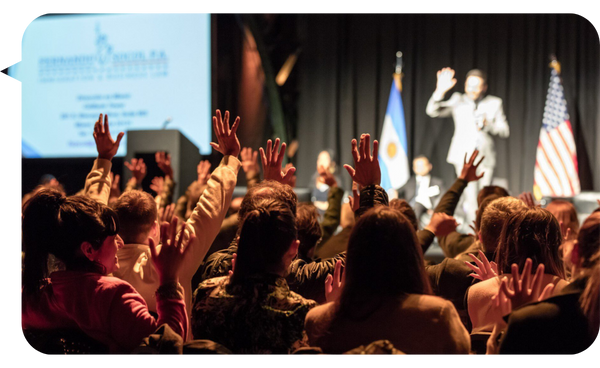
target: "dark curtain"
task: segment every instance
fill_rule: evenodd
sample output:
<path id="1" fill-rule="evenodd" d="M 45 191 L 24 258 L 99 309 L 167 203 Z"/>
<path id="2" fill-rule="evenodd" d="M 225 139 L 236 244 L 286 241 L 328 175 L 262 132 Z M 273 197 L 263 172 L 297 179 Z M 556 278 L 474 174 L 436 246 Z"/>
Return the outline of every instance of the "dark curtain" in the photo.
<path id="1" fill-rule="evenodd" d="M 429 157 L 434 167 L 432 174 L 441 177 L 449 185 L 455 178 L 454 168 L 445 161 L 454 128 L 452 119 L 431 119 L 425 113 L 425 107 L 436 86 L 436 71 L 448 65 L 456 70 L 457 85 L 447 95 L 455 91 L 464 92 L 465 73 L 472 68 L 482 69 L 488 73 L 488 93 L 502 98 L 511 133 L 509 139 L 496 139 L 497 159 L 495 177 L 506 179 L 512 194 L 532 190 L 535 157 L 550 75 L 549 56 L 554 53 L 562 65 L 562 76 L 577 147 L 579 170 L 582 190 L 600 190 L 600 149 L 597 144 L 600 133 L 598 106 L 600 69 L 598 33 L 588 21 L 578 15 L 430 15 L 358 15 L 300 15 L 298 25 L 303 51 L 298 63 L 300 98 L 298 102 L 298 137 L 300 144 L 297 161 L 298 186 L 306 186 L 314 172 L 317 155 L 320 150 L 330 148 L 336 152 L 339 164 L 352 163 L 349 141 L 363 133 L 370 133 L 379 140 L 394 69 L 396 50 L 404 53 L 403 103 L 407 128 L 409 160 L 421 153 Z M 350 189 L 350 178 L 346 172 L 341 172 L 345 188 Z"/>

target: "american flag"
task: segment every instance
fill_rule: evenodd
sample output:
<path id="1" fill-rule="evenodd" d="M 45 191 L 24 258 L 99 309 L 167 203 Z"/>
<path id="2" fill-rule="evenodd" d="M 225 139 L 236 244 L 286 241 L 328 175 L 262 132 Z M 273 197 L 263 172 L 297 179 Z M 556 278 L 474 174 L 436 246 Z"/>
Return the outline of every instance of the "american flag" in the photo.
<path id="1" fill-rule="evenodd" d="M 580 192 L 580 184 L 578 174 L 577 157 L 575 144 L 562 84 L 559 73 L 556 69 L 552 68 L 550 81 L 543 118 L 539 141 L 537 146 L 536 163 L 534 171 L 534 191 L 539 191 L 540 196 L 574 196 Z"/>

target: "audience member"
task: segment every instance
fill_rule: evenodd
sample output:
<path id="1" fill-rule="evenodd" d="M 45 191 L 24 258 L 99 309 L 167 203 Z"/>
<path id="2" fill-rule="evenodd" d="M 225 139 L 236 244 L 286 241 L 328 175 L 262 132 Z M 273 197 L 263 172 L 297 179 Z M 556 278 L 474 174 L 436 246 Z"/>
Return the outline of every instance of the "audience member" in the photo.
<path id="1" fill-rule="evenodd" d="M 478 210 L 475 222 L 476 240 L 474 236 L 467 236 L 474 239 L 470 246 L 454 258 L 446 258 L 439 264 L 426 266 L 426 270 L 434 293 L 452 302 L 457 310 L 465 327 L 471 332 L 472 327 L 465 302 L 465 294 L 470 287 L 482 279 L 478 274 L 474 274 L 473 271 L 478 272 L 485 269 L 483 262 L 487 262 L 486 256 L 492 258 L 495 250 L 502 226 L 510 214 L 526 207 L 521 201 L 510 197 L 498 199 L 493 190 L 490 194 L 483 198 Z M 452 188 L 443 196 L 440 203 L 456 203 L 458 200 Z M 464 166 L 473 173 L 476 167 L 468 163 Z M 460 183 L 459 178 L 456 183 Z M 496 265 L 492 261 L 492 266 Z"/>
<path id="2" fill-rule="evenodd" d="M 317 204 L 316 206 L 319 214 L 322 214 L 323 218 L 320 224 L 322 235 L 322 242 L 326 242 L 335 232 L 340 224 L 341 208 L 341 204 L 343 196 L 343 189 L 340 188 L 338 178 L 336 178 L 330 170 L 327 170 L 325 166 L 319 166 L 318 171 L 320 176 L 318 180 L 326 184 L 328 188 L 327 199 L 327 205 L 324 211 L 319 211 Z"/>
<path id="3" fill-rule="evenodd" d="M 66 197 L 57 190 L 47 189 L 38 192 L 27 204 L 23 212 L 23 239 L 24 253 L 22 321 L 23 329 L 51 330 L 62 329 L 80 330 L 91 338 L 108 347 L 110 352 L 129 352 L 161 324 L 166 323 L 178 334 L 186 338 L 188 321 L 183 296 L 183 290 L 177 279 L 183 257 L 189 252 L 188 243 L 195 241 L 192 235 L 182 245 L 182 239 L 175 241 L 176 221 L 170 226 L 171 239 L 167 241 L 168 225 L 164 227 L 163 245 L 159 253 L 155 248 L 154 240 L 150 241 L 154 263 L 160 277 L 160 282 L 156 292 L 158 320 L 151 316 L 144 300 L 131 285 L 108 275 L 120 267 L 116 252 L 123 244 L 118 234 L 119 222 L 117 214 L 103 203 L 92 198 L 100 193 L 104 193 L 107 201 L 110 188 L 108 176 L 110 161 L 116 152 L 124 132 L 118 135 L 116 142 L 111 137 L 108 126 L 108 118 L 101 115 L 93 128 L 98 154 L 94 167 L 102 170 L 92 170 L 86 182 L 86 191 L 91 196 L 80 196 Z M 64 270 L 54 272 L 48 275 L 47 263 L 50 253 L 63 263 Z"/>
<path id="4" fill-rule="evenodd" d="M 557 199 L 550 202 L 546 207 L 547 210 L 554 215 L 561 225 L 561 232 L 566 239 L 567 240 L 573 240 L 577 239 L 579 228 L 579 221 L 575 207 L 571 202 Z"/>
<path id="5" fill-rule="evenodd" d="M 267 150 L 260 148 L 265 180 L 249 189 L 242 202 L 238 218 L 242 218 L 250 211 L 256 209 L 256 204 L 263 198 L 275 198 L 288 205 L 294 215 L 297 210 L 297 197 L 290 184 L 295 168 L 288 168 L 285 172 L 281 170 L 281 164 L 285 151 L 285 143 L 282 144 L 281 150 L 279 150 L 280 139 L 276 139 L 274 146 L 270 139 L 267 143 Z M 292 262 L 286 279 L 291 289 L 306 298 L 323 300 L 324 282 L 327 275 L 333 273 L 336 261 L 345 259 L 345 253 L 341 253 L 332 258 L 310 262 L 298 258 Z M 205 260 L 198 271 L 202 275 L 201 280 L 227 275 L 232 268 L 232 259 L 237 250 L 237 245 L 235 241 L 229 248 L 214 253 Z"/>
<path id="6" fill-rule="evenodd" d="M 337 168 L 334 151 L 330 149 L 327 149 L 319 152 L 316 163 L 316 170 L 309 183 L 308 188 L 311 193 L 311 202 L 313 202 L 318 209 L 320 215 L 323 215 L 329 206 L 328 195 L 330 187 L 328 183 L 323 180 L 323 171 L 326 171 L 328 174 L 333 176 L 338 186 L 341 186 L 341 178 L 336 174 Z"/>
<path id="7" fill-rule="evenodd" d="M 489 259 L 494 259 L 494 257 L 503 226 L 509 217 L 514 213 L 523 210 L 527 208 L 522 201 L 512 197 L 498 197 L 493 194 L 483 200 L 477 212 L 477 216 L 475 222 L 476 239 L 467 249 L 456 256 L 455 259 L 468 262 L 472 262 L 474 256 L 479 257 L 479 250 Z"/>
<path id="8" fill-rule="evenodd" d="M 131 190 L 122 194 L 118 199 L 113 208 L 118 216 L 120 224 L 119 234 L 125 244 L 117 251 L 120 267 L 113 275 L 130 283 L 145 300 L 150 311 L 156 312 L 156 301 L 153 295 L 160 278 L 151 260 L 150 239 L 151 237 L 157 245 L 160 238 L 160 226 L 156 202 L 149 193 L 138 190 Z"/>
<path id="9" fill-rule="evenodd" d="M 498 295 L 499 301 L 508 298 L 512 304 L 508 307 L 513 311 L 506 317 L 507 327 L 499 345 L 499 353 L 504 354 L 576 354 L 586 350 L 596 339 L 600 322 L 599 318 L 600 282 L 600 211 L 589 216 L 583 223 L 573 250 L 570 254 L 571 261 L 575 268 L 573 274 L 574 280 L 559 293 L 554 296 L 539 302 L 531 299 L 534 303 L 519 307 L 525 303 L 513 295 L 520 291 L 513 286 L 513 291 L 509 290 L 505 280 L 502 290 L 502 295 Z M 493 353 L 498 347 L 492 347 Z"/>
<path id="10" fill-rule="evenodd" d="M 359 150 L 355 139 L 351 144 L 356 169 L 345 166 L 354 181 L 363 186 L 360 197 L 362 213 L 352 231 L 348 246 L 347 267 L 340 282 L 338 265 L 335 275 L 327 281 L 334 282 L 328 293 L 328 303 L 311 310 L 307 316 L 305 326 L 311 345 L 318 346 L 326 353 L 340 353 L 382 339 L 388 339 L 395 348 L 405 353 L 468 353 L 470 348 L 469 336 L 451 303 L 430 295 L 431 290 L 424 270 L 422 252 L 413 227 L 406 218 L 397 211 L 376 203 L 380 194 L 373 195 L 374 192 L 385 193 L 379 185 L 380 177 L 379 164 L 377 159 L 378 141 L 374 142 L 373 154 L 371 155 L 368 135 L 362 135 Z"/>
<path id="11" fill-rule="evenodd" d="M 578 353 L 590 346 L 598 334 L 600 295 L 600 207 L 579 226 L 578 213 L 569 200 L 554 200 L 543 210 L 528 191 L 513 199 L 505 188 L 485 185 L 477 195 L 477 210 L 465 215 L 474 218 L 471 235 L 453 217 L 464 190 L 487 173 L 476 173 L 483 159 L 476 150 L 464 161 L 457 180 L 442 196 L 442 184 L 430 176 L 431 164 L 421 155 L 412 162 L 415 174 L 391 202 L 382 186 L 378 155 L 379 143 L 366 134 L 350 143 L 354 166 L 344 165 L 352 181 L 352 194 L 345 205 L 332 150 L 319 152 L 317 171 L 311 180 L 313 203 L 299 203 L 295 192 L 296 168 L 286 161 L 286 144 L 278 138 L 256 151 L 241 146 L 237 136 L 239 117 L 229 126 L 229 112 L 217 111 L 212 120 L 216 142 L 210 145 L 224 156 L 212 174 L 209 160 L 197 164 L 197 178 L 173 204 L 174 175 L 169 153 L 156 152 L 155 159 L 164 176 L 153 177 L 149 193 L 141 189 L 148 168 L 141 157 L 124 163 L 133 176 L 121 193 L 120 177 L 110 170 L 124 132 L 112 139 L 107 117 L 101 114 L 93 129 L 98 156 L 78 195 L 68 197 L 54 176 L 44 177 L 36 189 L 22 198 L 22 324 L 26 339 L 38 350 L 51 353 L 40 341 L 67 337 L 100 346 L 98 352 L 122 353 L 160 351 L 161 340 L 175 353 L 209 350 L 230 353 L 338 353 L 375 351 L 373 346 L 398 353 L 465 353 L 482 351 L 468 333 L 489 335 L 487 353 Z M 438 264 L 425 263 L 423 255 L 436 237 L 446 257 Z M 247 191 L 243 197 L 232 199 L 240 167 L 245 171 Z M 259 154 L 264 180 L 260 180 Z"/>
<path id="12" fill-rule="evenodd" d="M 433 210 L 438 203 L 442 195 L 445 191 L 443 183 L 441 179 L 436 177 L 431 176 L 432 165 L 427 157 L 423 155 L 419 155 L 413 159 L 412 168 L 414 174 L 408 180 L 401 188 L 397 189 L 398 198 L 406 200 L 414 210 L 417 219 L 420 223 L 422 215 L 426 213 L 430 215 L 433 214 Z"/>
<path id="13" fill-rule="evenodd" d="M 218 109 L 212 123 L 218 143 L 218 149 L 225 157 L 210 176 L 206 190 L 202 192 L 192 213 L 186 223 L 186 233 L 195 234 L 196 240 L 190 243 L 190 250 L 181 267 L 180 277 L 185 293 L 186 310 L 191 311 L 192 279 L 217 234 L 228 208 L 235 186 L 240 163 L 236 158 L 240 149 L 236 134 L 239 117 L 229 129 L 229 112 L 222 118 Z M 118 200 L 115 208 L 124 225 L 122 231 L 126 245 L 117 254 L 123 258 L 124 265 L 115 275 L 132 284 L 144 298 L 152 311 L 154 306 L 152 291 L 156 286 L 158 279 L 152 263 L 147 261 L 151 257 L 149 246 L 149 237 L 158 237 L 159 226 L 155 202 L 149 194 L 134 189 L 123 194 Z M 172 175 L 168 170 L 170 166 L 163 162 L 167 169 L 166 173 Z"/>
<path id="14" fill-rule="evenodd" d="M 491 298 L 497 294 L 500 287 L 501 281 L 499 276 L 506 275 L 509 281 L 511 280 L 511 267 L 513 263 L 518 265 L 519 269 L 523 269 L 527 258 L 532 259 L 534 269 L 540 264 L 545 264 L 545 273 L 543 274 L 541 286 L 543 288 L 550 284 L 555 285 L 554 294 L 559 292 L 567 285 L 563 263 L 560 258 L 558 249 L 562 242 L 560 227 L 557 221 L 551 213 L 538 207 L 533 207 L 514 212 L 508 217 L 503 226 L 498 240 L 495 259 L 499 275 L 476 284 L 468 289 L 466 298 L 468 311 L 473 328 L 473 332 L 491 331 L 495 323 L 501 320 L 501 316 L 496 309 L 492 308 Z M 495 201 L 504 201 L 503 197 Z"/>
<path id="15" fill-rule="evenodd" d="M 306 337 L 302 328 L 307 311 L 316 305 L 314 301 L 306 299 L 290 290 L 285 280 L 291 262 L 296 257 L 299 245 L 296 223 L 294 214 L 286 204 L 272 199 L 262 199 L 256 205 L 255 209 L 247 213 L 242 221 L 235 266 L 232 276 L 224 276 L 207 280 L 200 284 L 194 293 L 194 303 L 192 315 L 192 332 L 195 339 L 210 339 L 226 347 L 235 353 L 290 353 L 295 349 L 306 345 Z"/>
<path id="16" fill-rule="evenodd" d="M 317 209 L 313 204 L 307 203 L 300 203 L 297 205 L 296 218 L 298 233 L 299 246 L 298 251 L 298 258 L 303 260 L 306 262 L 312 262 L 315 248 L 322 238 L 322 234 L 321 227 L 318 221 L 318 214 Z"/>

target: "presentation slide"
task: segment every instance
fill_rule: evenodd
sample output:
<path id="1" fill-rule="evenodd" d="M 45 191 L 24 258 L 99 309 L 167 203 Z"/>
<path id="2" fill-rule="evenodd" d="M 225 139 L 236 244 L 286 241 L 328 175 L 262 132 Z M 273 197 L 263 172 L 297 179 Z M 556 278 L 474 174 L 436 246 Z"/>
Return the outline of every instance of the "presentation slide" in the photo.
<path id="1" fill-rule="evenodd" d="M 92 157 L 97 154 L 93 137 L 93 126 L 100 113 L 107 114 L 113 139 L 121 131 L 160 129 L 177 129 L 198 147 L 202 155 L 211 153 L 211 57 L 210 14 L 109 14 L 103 15 L 55 15 L 39 17 L 29 25 L 23 37 L 21 62 L 9 68 L 9 75 L 22 82 L 22 153 L 26 158 Z M 126 155 L 127 133 L 122 141 L 117 156 Z"/>

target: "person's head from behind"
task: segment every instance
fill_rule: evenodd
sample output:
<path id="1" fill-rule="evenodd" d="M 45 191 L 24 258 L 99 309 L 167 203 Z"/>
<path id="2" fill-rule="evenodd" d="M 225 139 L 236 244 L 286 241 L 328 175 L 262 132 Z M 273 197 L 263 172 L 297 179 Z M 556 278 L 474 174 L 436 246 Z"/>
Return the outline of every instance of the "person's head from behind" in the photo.
<path id="1" fill-rule="evenodd" d="M 148 237 L 152 237 L 156 244 L 159 244 L 160 234 L 160 225 L 158 222 L 158 217 L 156 201 L 149 193 L 138 190 L 132 190 L 124 193 L 120 196 L 113 207 L 118 216 L 120 224 L 119 230 L 119 234 L 126 244 L 148 244 Z"/>
<path id="2" fill-rule="evenodd" d="M 513 197 L 502 197 L 498 198 L 495 194 L 484 199 L 478 209 L 475 226 L 480 240 L 484 248 L 486 253 L 493 253 L 496 249 L 503 226 L 507 219 L 514 213 L 526 209 L 525 203 Z"/>
<path id="3" fill-rule="evenodd" d="M 231 283 L 241 283 L 248 277 L 256 274 L 269 273 L 284 277 L 292 260 L 296 257 L 299 244 L 297 237 L 298 233 L 295 216 L 286 204 L 274 199 L 263 199 L 255 203 L 255 208 L 247 212 L 242 220 L 235 267 Z"/>
<path id="4" fill-rule="evenodd" d="M 555 217 L 548 211 L 538 207 L 533 207 L 514 212 L 506 221 L 502 229 L 496 251 L 496 261 L 500 274 L 511 273 L 511 264 L 518 264 L 519 270 L 523 270 L 527 257 L 532 260 L 532 270 L 536 270 L 539 264 L 544 264 L 546 273 L 565 279 L 565 271 L 559 253 L 559 248 L 562 242 L 562 238 L 559 224 Z"/>
<path id="5" fill-rule="evenodd" d="M 389 206 L 391 208 L 398 211 L 407 218 L 416 232 L 418 229 L 418 220 L 415 213 L 413 208 L 410 206 L 406 200 L 402 199 L 395 198 L 390 201 Z"/>
<path id="6" fill-rule="evenodd" d="M 484 199 L 490 196 L 503 197 L 508 197 L 509 195 L 508 191 L 504 188 L 500 187 L 501 186 L 489 185 L 491 186 L 486 186 L 481 189 L 478 193 L 477 198 L 477 202 L 478 206 L 480 206 Z"/>
<path id="7" fill-rule="evenodd" d="M 600 251 L 598 251 L 589 258 L 589 262 L 590 266 L 584 271 L 584 277 L 587 279 L 585 288 L 582 293 L 579 300 L 582 312 L 588 320 L 588 329 L 591 339 L 595 340 L 598 334 L 600 326 Z M 596 229 L 596 240 L 597 238 L 599 229 Z"/>
<path id="8" fill-rule="evenodd" d="M 468 72 L 466 76 L 465 87 L 465 93 L 470 100 L 476 101 L 483 97 L 487 89 L 487 78 L 486 74 L 482 71 L 478 69 L 473 69 Z"/>
<path id="9" fill-rule="evenodd" d="M 562 253 L 565 264 L 571 269 L 573 276 L 577 276 L 577 272 L 594 266 L 593 256 L 600 250 L 600 212 L 596 211 L 589 215 L 583 223 L 579 231 L 577 239 L 567 241 L 562 244 Z"/>
<path id="10" fill-rule="evenodd" d="M 432 169 L 432 165 L 426 156 L 422 155 L 418 155 L 420 156 L 415 157 L 413 161 L 413 172 L 418 176 L 428 176 Z"/>
<path id="11" fill-rule="evenodd" d="M 553 214 L 559 222 L 559 224 L 562 223 L 561 228 L 563 231 L 563 236 L 565 236 L 566 229 L 570 229 L 569 233 L 568 240 L 572 240 L 576 239 L 579 231 L 579 221 L 577 216 L 577 212 L 574 205 L 571 202 L 563 200 L 553 200 L 546 206 L 546 210 L 547 210 Z"/>
<path id="12" fill-rule="evenodd" d="M 263 180 L 263 181 L 251 187 L 243 198 L 238 214 L 240 223 L 239 221 L 238 233 L 240 232 L 243 218 L 245 217 L 248 212 L 257 208 L 257 203 L 265 199 L 273 199 L 285 203 L 294 215 L 297 210 L 297 196 L 292 187 L 272 180 Z"/>
<path id="13" fill-rule="evenodd" d="M 22 222 L 23 248 L 25 254 L 23 278 L 24 292 L 35 293 L 40 281 L 47 276 L 47 262 L 49 253 L 53 255 L 62 262 L 67 270 L 71 270 L 100 273 L 104 275 L 114 272 L 119 266 L 116 255 L 117 251 L 123 244 L 121 239 L 118 235 L 119 225 L 118 217 L 113 210 L 91 198 L 83 196 L 76 196 L 66 197 L 59 191 L 52 189 L 44 189 L 33 196 L 24 209 Z"/>
<path id="14" fill-rule="evenodd" d="M 413 225 L 399 212 L 386 206 L 377 206 L 364 213 L 357 221 L 349 238 L 345 271 L 345 284 L 339 302 L 339 313 L 349 316 L 353 315 L 361 303 L 409 294 L 431 294 L 431 288 L 425 273 L 422 251 L 417 239 Z"/>
<path id="15" fill-rule="evenodd" d="M 296 220 L 298 232 L 298 239 L 300 243 L 298 251 L 298 257 L 306 261 L 310 261 L 313 256 L 315 248 L 321 239 L 322 235 L 322 231 L 319 222 L 319 215 L 316 207 L 311 203 L 299 203 L 297 207 L 296 216 Z"/>

